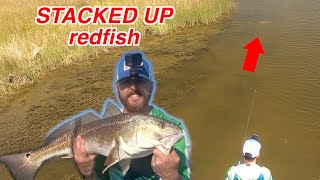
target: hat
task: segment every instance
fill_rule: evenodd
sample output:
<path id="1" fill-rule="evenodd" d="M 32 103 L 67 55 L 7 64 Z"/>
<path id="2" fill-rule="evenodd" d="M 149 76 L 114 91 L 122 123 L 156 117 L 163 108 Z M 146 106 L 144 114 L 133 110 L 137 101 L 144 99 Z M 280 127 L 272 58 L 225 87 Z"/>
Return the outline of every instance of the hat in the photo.
<path id="1" fill-rule="evenodd" d="M 130 72 L 131 66 L 127 66 L 125 62 L 125 59 L 126 55 L 135 54 L 141 54 L 142 58 L 142 61 L 139 67 L 138 69 L 137 67 L 136 75 L 137 73 L 138 77 L 142 77 L 149 80 L 153 80 L 152 73 L 152 69 L 151 64 L 147 58 L 141 50 L 138 50 L 134 51 L 127 51 L 124 53 L 123 54 L 119 60 L 116 67 L 116 71 L 115 80 L 118 81 L 124 78 L 132 76 L 130 74 Z"/>
<path id="2" fill-rule="evenodd" d="M 246 140 L 243 147 L 243 155 L 246 157 L 253 158 L 257 157 L 260 153 L 261 145 L 257 140 L 253 139 L 248 139 L 250 140 Z"/>

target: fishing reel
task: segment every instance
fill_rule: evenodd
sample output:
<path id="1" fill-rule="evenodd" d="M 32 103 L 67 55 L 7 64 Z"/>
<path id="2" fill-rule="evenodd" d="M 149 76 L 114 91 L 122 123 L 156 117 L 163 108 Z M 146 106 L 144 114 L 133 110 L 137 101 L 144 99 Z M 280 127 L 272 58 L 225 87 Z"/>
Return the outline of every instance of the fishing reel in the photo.
<path id="1" fill-rule="evenodd" d="M 133 54 L 126 54 L 125 57 L 125 65 L 131 68 L 128 70 L 130 71 L 130 75 L 131 79 L 135 79 L 138 78 L 138 70 L 143 69 L 142 54 L 140 53 L 137 53 Z"/>

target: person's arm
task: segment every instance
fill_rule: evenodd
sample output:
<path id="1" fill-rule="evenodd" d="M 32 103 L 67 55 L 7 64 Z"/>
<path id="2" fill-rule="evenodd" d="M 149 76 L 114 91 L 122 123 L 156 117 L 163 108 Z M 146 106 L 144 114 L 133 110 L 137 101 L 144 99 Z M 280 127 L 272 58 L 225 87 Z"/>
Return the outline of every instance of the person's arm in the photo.
<path id="1" fill-rule="evenodd" d="M 271 172 L 268 168 L 264 167 L 262 167 L 262 170 L 265 180 L 272 180 L 272 177 Z"/>
<path id="2" fill-rule="evenodd" d="M 97 179 L 97 175 L 94 169 L 94 161 L 95 155 L 91 155 L 87 153 L 84 140 L 79 136 L 75 139 L 73 147 L 74 157 L 76 163 L 81 173 L 84 177 L 87 180 L 92 180 Z"/>
<path id="3" fill-rule="evenodd" d="M 233 180 L 235 175 L 234 170 L 234 166 L 230 167 L 227 173 L 227 175 L 225 179 L 226 180 Z"/>

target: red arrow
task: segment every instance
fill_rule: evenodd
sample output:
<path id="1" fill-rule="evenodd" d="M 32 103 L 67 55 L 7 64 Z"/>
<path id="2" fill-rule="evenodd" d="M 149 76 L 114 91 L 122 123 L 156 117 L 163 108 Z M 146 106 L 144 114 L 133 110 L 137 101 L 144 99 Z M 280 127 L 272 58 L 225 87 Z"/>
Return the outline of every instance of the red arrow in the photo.
<path id="1" fill-rule="evenodd" d="M 254 72 L 255 70 L 256 65 L 258 60 L 259 54 L 264 54 L 264 51 L 261 45 L 259 38 L 257 37 L 245 46 L 244 45 L 244 49 L 248 49 L 244 63 L 242 69 L 247 71 Z"/>

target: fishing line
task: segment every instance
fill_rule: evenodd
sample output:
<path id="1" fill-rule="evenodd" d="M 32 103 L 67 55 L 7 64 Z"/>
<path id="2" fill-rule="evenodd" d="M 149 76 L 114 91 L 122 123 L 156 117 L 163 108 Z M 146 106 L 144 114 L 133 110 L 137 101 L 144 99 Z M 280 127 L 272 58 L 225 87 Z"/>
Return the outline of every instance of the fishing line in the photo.
<path id="1" fill-rule="evenodd" d="M 246 138 L 248 129 L 250 121 L 252 108 L 253 107 L 256 93 L 256 89 L 255 89 L 251 105 L 249 112 L 249 114 L 247 120 L 245 132 L 243 142 L 244 145 Z M 241 160 L 243 155 L 242 150 L 241 150 L 239 163 L 237 164 L 240 164 Z"/>

